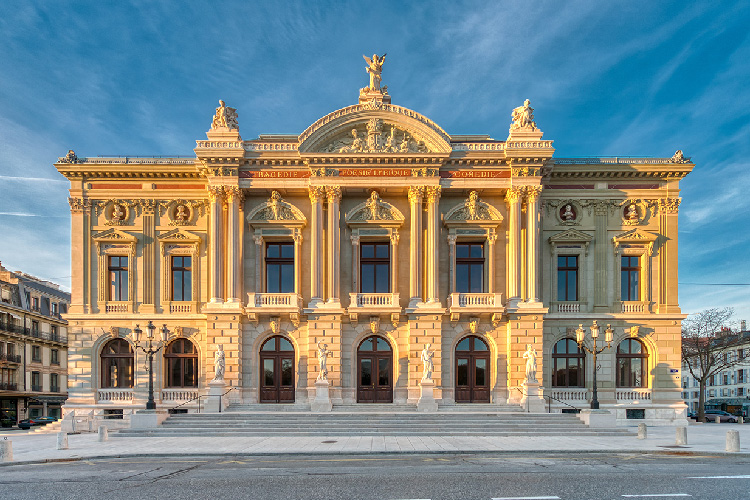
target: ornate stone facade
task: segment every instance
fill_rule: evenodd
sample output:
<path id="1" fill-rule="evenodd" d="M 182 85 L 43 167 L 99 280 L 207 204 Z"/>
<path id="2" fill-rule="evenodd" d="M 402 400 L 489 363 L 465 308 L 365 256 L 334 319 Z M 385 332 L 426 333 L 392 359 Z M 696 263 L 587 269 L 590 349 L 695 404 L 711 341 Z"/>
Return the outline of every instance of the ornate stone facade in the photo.
<path id="1" fill-rule="evenodd" d="M 430 344 L 435 398 L 442 406 L 472 401 L 514 406 L 523 400 L 530 352 L 534 352 L 534 372 L 543 394 L 551 397 L 554 412 L 567 405 L 586 407 L 594 368 L 583 359 L 576 380 L 561 380 L 559 342 L 594 320 L 615 330 L 613 348 L 600 355 L 599 400 L 624 422 L 627 409 L 644 409 L 651 422 L 676 422 L 685 417 L 680 397 L 680 311 L 677 299 L 677 220 L 680 181 L 694 166 L 681 154 L 665 158 L 555 158 L 551 140 L 543 139 L 528 100 L 515 110 L 506 141 L 483 136 L 451 136 L 421 114 L 392 104 L 380 77 L 384 56 L 367 61 L 371 84 L 360 91 L 360 103 L 328 114 L 297 136 L 264 136 L 248 141 L 240 137 L 236 111 L 220 102 L 205 140 L 198 140 L 194 159 L 146 159 L 61 157 L 56 166 L 71 182 L 73 298 L 70 310 L 70 395 L 68 408 L 140 408 L 145 402 L 148 375 L 138 352 L 126 387 L 112 387 L 102 374 L 102 348 L 115 338 L 130 341 L 133 328 L 150 320 L 168 326 L 170 343 L 182 338 L 193 346 L 197 374 L 186 388 L 169 381 L 166 356 L 156 360 L 157 406 L 197 409 L 197 396 L 208 394 L 218 348 L 223 347 L 223 378 L 229 403 L 290 402 L 305 407 L 316 397 L 315 380 L 328 382 L 332 404 L 390 401 L 417 405 L 423 373 L 422 350 Z M 615 352 L 619 343 L 632 337 L 633 326 L 646 356 L 638 381 L 621 381 L 622 361 Z M 384 387 L 369 385 L 376 372 L 363 373 L 382 361 Z M 319 373 L 318 346 L 326 344 L 325 374 Z M 286 378 L 274 379 L 277 361 L 285 367 Z M 113 276 L 125 282 L 115 291 Z"/>

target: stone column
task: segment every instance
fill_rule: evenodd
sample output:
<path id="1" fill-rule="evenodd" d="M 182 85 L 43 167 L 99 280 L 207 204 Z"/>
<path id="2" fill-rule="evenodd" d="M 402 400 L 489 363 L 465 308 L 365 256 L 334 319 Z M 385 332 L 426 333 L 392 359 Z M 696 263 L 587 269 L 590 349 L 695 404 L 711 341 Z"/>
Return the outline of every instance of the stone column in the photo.
<path id="1" fill-rule="evenodd" d="M 298 230 L 293 234 L 294 244 L 294 265 L 295 281 L 294 290 L 299 298 L 302 294 L 301 273 L 302 259 L 301 261 L 302 239 L 302 234 Z"/>
<path id="2" fill-rule="evenodd" d="M 353 293 L 359 293 L 359 272 L 360 250 L 360 239 L 359 235 L 353 235 L 350 237 L 352 244 L 352 281 L 353 285 L 352 290 Z"/>
<path id="3" fill-rule="evenodd" d="M 210 303 L 219 303 L 223 302 L 223 287 L 221 254 L 223 245 L 222 223 L 223 213 L 222 203 L 223 199 L 223 186 L 209 186 L 210 210 L 209 247 L 210 253 L 209 257 L 210 269 L 210 275 L 209 279 L 210 287 Z"/>
<path id="4" fill-rule="evenodd" d="M 427 288 L 427 303 L 439 303 L 438 283 L 439 281 L 438 266 L 439 260 L 438 239 L 440 222 L 438 204 L 440 196 L 440 186 L 431 186 L 426 188 L 426 193 L 428 205 L 428 233 L 427 237 L 428 243 Z"/>
<path id="5" fill-rule="evenodd" d="M 456 245 L 457 235 L 449 235 L 447 239 L 449 247 L 449 294 L 456 293 L 456 281 L 455 277 L 456 263 Z"/>
<path id="6" fill-rule="evenodd" d="M 680 313 L 678 298 L 678 212 L 681 198 L 666 198 L 659 200 L 659 212 L 660 232 L 665 238 L 664 244 L 659 250 L 660 293 L 658 309 L 658 313 Z M 649 280 L 647 287 L 652 286 Z"/>
<path id="7" fill-rule="evenodd" d="M 235 304 L 240 302 L 239 295 L 240 261 L 239 257 L 240 253 L 240 223 L 239 211 L 241 192 L 239 186 L 224 186 L 226 198 L 225 199 L 227 207 L 227 256 L 225 269 L 226 273 L 226 284 L 227 288 L 226 295 L 226 302 Z"/>
<path id="8" fill-rule="evenodd" d="M 262 263 L 264 260 L 264 254 L 263 256 L 264 248 L 264 241 L 263 237 L 259 235 L 255 235 L 253 238 L 256 246 L 255 271 L 256 276 L 255 279 L 255 293 L 262 293 L 264 292 L 262 276 L 263 271 L 262 267 Z"/>
<path id="9" fill-rule="evenodd" d="M 322 205 L 324 193 L 324 188 L 316 186 L 310 186 L 309 195 L 312 204 L 311 217 L 311 250 L 310 265 L 311 287 L 311 298 L 310 307 L 314 307 L 318 303 L 322 302 L 323 296 L 323 290 L 322 262 L 323 248 L 322 244 L 323 236 L 323 210 Z"/>
<path id="10" fill-rule="evenodd" d="M 595 263 L 594 300 L 594 312 L 609 311 L 607 281 L 607 249 L 610 248 L 607 236 L 608 208 L 607 202 L 602 200 L 595 203 L 594 208 L 595 220 L 594 259 Z M 618 268 L 620 263 L 616 263 Z"/>
<path id="11" fill-rule="evenodd" d="M 398 254 L 398 247 L 399 237 L 398 233 L 394 233 L 390 235 L 391 249 L 391 285 L 390 289 L 392 294 L 398 293 L 398 269 L 399 265 Z"/>
<path id="12" fill-rule="evenodd" d="M 526 190 L 527 196 L 527 296 L 528 302 L 539 302 L 539 236 L 539 197 L 542 190 L 542 186 L 527 186 Z"/>
<path id="13" fill-rule="evenodd" d="M 424 190 L 424 186 L 413 186 L 409 188 L 410 216 L 410 298 L 409 308 L 412 308 L 422 301 L 422 220 L 421 215 Z"/>
<path id="14" fill-rule="evenodd" d="M 155 200 L 142 200 L 143 222 L 143 300 L 138 312 L 147 313 L 156 313 L 156 276 L 157 256 L 156 247 L 155 208 L 156 204 Z M 167 261 L 169 267 L 172 264 Z"/>
<path id="15" fill-rule="evenodd" d="M 327 268 L 328 274 L 328 303 L 333 304 L 340 304 L 340 239 L 339 216 L 339 206 L 341 198 L 341 190 L 339 186 L 326 186 L 326 194 L 328 205 L 328 250 L 327 254 L 328 262 Z"/>
<path id="16" fill-rule="evenodd" d="M 488 274 L 487 293 L 496 293 L 495 275 L 496 273 L 495 245 L 497 238 L 497 234 L 492 230 L 487 239 L 488 249 L 487 251 L 488 255 Z"/>
<path id="17" fill-rule="evenodd" d="M 91 233 L 88 229 L 91 223 L 91 202 L 87 199 L 70 197 L 69 202 L 71 213 L 71 285 L 72 291 L 69 312 L 73 314 L 89 313 L 92 300 L 90 296 L 91 290 L 90 268 L 91 250 L 90 237 Z"/>
<path id="18" fill-rule="evenodd" d="M 521 203 L 522 188 L 518 187 L 511 187 L 506 193 L 506 199 L 509 205 L 509 239 L 508 262 L 508 286 L 509 302 L 514 302 L 514 306 L 520 300 L 521 286 Z"/>

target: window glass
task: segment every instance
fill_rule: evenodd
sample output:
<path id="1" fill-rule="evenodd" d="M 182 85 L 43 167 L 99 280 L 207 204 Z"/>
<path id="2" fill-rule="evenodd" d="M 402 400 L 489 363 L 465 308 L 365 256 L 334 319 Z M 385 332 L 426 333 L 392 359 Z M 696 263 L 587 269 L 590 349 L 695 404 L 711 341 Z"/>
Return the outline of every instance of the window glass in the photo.
<path id="1" fill-rule="evenodd" d="M 468 359 L 459 358 L 457 361 L 457 386 L 469 386 L 468 377 Z"/>
<path id="2" fill-rule="evenodd" d="M 359 350 L 366 351 L 372 351 L 374 350 L 374 346 L 373 339 L 369 338 L 362 342 L 360 346 Z"/>
<path id="3" fill-rule="evenodd" d="M 266 243 L 266 257 L 265 261 L 266 269 L 266 293 L 294 293 L 294 244 L 290 242 L 282 243 Z"/>
<path id="4" fill-rule="evenodd" d="M 377 350 L 380 351 L 390 351 L 391 349 L 389 344 L 382 338 L 378 337 L 377 340 Z"/>
<path id="5" fill-rule="evenodd" d="M 475 359 L 475 386 L 482 386 L 486 385 L 486 359 Z"/>
<path id="6" fill-rule="evenodd" d="M 276 346 L 275 341 L 276 343 L 276 338 L 271 338 L 265 342 L 261 348 L 261 351 L 274 351 L 276 350 Z"/>
<path id="7" fill-rule="evenodd" d="M 465 338 L 459 342 L 456 348 L 456 350 L 462 351 L 466 351 L 470 350 L 470 338 L 466 337 L 468 338 Z"/>
<path id="8" fill-rule="evenodd" d="M 474 350 L 477 351 L 487 351 L 488 347 L 486 343 L 482 340 L 476 337 L 473 338 L 474 342 Z"/>
<path id="9" fill-rule="evenodd" d="M 361 358 L 360 361 L 360 385 L 365 386 L 372 386 L 372 359 L 368 358 Z"/>
<path id="10" fill-rule="evenodd" d="M 553 349 L 552 358 L 553 369 L 552 374 L 552 385 L 556 387 L 584 387 L 584 354 L 577 345 L 573 339 L 562 339 L 555 344 Z"/>
<path id="11" fill-rule="evenodd" d="M 456 269 L 455 273 L 456 285 L 456 291 L 460 293 L 484 293 L 484 255 L 482 243 L 456 243 Z"/>
<path id="12" fill-rule="evenodd" d="M 263 362 L 264 384 L 266 386 L 274 386 L 274 358 L 264 359 Z"/>
<path id="13" fill-rule="evenodd" d="M 281 360 L 281 386 L 289 387 L 293 385 L 293 362 L 291 359 L 283 358 Z"/>
<path id="14" fill-rule="evenodd" d="M 378 359 L 378 385 L 383 386 L 389 386 L 390 374 L 389 366 L 390 360 L 381 358 L 382 359 Z"/>
<path id="15" fill-rule="evenodd" d="M 362 243 L 360 246 L 360 293 L 390 293 L 390 266 L 391 264 L 389 255 L 390 243 Z"/>
<path id="16" fill-rule="evenodd" d="M 281 337 L 279 337 L 279 351 L 293 351 L 294 349 L 290 341 L 285 338 Z"/>

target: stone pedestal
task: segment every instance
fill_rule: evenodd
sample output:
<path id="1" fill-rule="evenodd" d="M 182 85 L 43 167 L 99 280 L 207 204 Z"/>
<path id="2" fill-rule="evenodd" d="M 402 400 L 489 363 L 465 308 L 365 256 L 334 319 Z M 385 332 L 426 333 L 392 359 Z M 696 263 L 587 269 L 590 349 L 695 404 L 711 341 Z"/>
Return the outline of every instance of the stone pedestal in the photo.
<path id="1" fill-rule="evenodd" d="M 578 418 L 591 428 L 616 428 L 616 415 L 610 411 L 605 409 L 584 409 L 578 414 Z"/>
<path id="2" fill-rule="evenodd" d="M 167 410 L 158 409 L 154 410 L 139 410 L 131 416 L 130 425 L 131 429 L 150 429 L 158 427 L 169 416 Z"/>
<path id="3" fill-rule="evenodd" d="M 420 383 L 420 397 L 417 404 L 417 410 L 420 412 L 436 412 L 438 408 L 438 405 L 434 398 L 434 390 L 435 382 L 431 379 L 423 379 Z"/>
<path id="4" fill-rule="evenodd" d="M 209 413 L 215 413 L 223 411 L 224 407 L 223 402 L 223 396 L 227 389 L 225 380 L 216 380 L 214 379 L 208 383 L 209 389 L 207 396 L 204 398 L 203 411 Z"/>
<path id="5" fill-rule="evenodd" d="M 522 383 L 524 394 L 521 399 L 521 406 L 527 411 L 531 413 L 541 413 L 545 412 L 545 401 L 541 393 L 541 384 L 537 382 L 526 381 Z"/>
<path id="6" fill-rule="evenodd" d="M 315 412 L 330 412 L 332 409 L 332 405 L 329 393 L 329 382 L 326 380 L 316 380 L 315 385 L 316 395 L 311 404 L 311 410 Z"/>

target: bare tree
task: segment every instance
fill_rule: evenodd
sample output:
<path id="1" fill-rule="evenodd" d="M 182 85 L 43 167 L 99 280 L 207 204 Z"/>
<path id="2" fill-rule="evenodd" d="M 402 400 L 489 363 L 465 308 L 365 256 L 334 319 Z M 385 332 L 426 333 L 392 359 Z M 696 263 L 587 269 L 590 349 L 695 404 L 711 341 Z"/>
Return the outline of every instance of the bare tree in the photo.
<path id="1" fill-rule="evenodd" d="M 715 375 L 741 362 L 746 359 L 737 353 L 737 348 L 742 344 L 747 342 L 739 332 L 729 326 L 732 322 L 733 312 L 732 308 L 713 308 L 691 315 L 682 322 L 682 358 L 691 375 L 699 384 L 699 397 L 697 421 L 704 421 L 704 407 L 707 381 Z"/>

